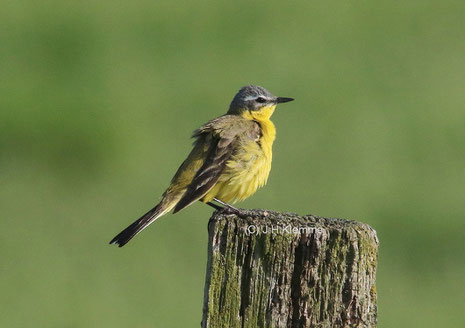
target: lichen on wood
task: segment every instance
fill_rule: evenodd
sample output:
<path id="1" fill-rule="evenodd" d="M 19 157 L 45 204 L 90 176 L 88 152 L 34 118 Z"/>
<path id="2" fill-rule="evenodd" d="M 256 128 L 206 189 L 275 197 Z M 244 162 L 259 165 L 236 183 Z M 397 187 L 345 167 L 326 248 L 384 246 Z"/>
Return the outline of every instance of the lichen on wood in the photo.
<path id="1" fill-rule="evenodd" d="M 311 327 L 375 327 L 377 313 L 375 279 L 377 261 L 378 241 L 375 230 L 365 224 L 348 220 L 323 218 L 310 215 L 300 216 L 294 214 L 255 210 L 242 210 L 238 213 L 216 211 L 209 222 L 209 243 L 202 326 L 206 328 Z"/>

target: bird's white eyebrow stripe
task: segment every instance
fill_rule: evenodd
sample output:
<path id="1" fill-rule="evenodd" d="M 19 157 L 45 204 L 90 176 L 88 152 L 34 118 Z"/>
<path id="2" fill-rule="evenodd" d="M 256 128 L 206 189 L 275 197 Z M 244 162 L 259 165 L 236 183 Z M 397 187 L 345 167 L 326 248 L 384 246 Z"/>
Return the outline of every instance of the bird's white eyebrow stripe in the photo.
<path id="1" fill-rule="evenodd" d="M 268 100 L 268 98 L 264 96 L 258 95 L 260 96 L 246 96 L 248 97 L 244 98 L 244 101 L 247 101 L 257 99 L 259 97 L 260 97 L 264 98 Z"/>

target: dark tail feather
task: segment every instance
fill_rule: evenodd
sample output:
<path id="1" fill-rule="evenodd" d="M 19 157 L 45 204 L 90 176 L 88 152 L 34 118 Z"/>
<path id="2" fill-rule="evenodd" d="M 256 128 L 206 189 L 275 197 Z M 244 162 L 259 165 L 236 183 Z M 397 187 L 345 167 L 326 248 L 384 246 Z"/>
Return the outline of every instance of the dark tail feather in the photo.
<path id="1" fill-rule="evenodd" d="M 110 244 L 118 244 L 119 248 L 123 246 L 127 243 L 135 236 L 149 225 L 164 213 L 165 211 L 162 210 L 160 204 L 155 207 L 149 211 L 122 231 L 110 241 Z"/>

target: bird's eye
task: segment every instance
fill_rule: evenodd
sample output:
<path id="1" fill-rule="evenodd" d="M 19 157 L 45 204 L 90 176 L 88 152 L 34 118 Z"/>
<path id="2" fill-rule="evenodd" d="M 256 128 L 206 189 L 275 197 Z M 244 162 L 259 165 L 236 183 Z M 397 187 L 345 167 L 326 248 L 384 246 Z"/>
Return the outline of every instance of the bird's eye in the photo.
<path id="1" fill-rule="evenodd" d="M 257 97 L 256 100 L 258 103 L 263 103 L 267 100 L 265 98 L 261 97 Z"/>

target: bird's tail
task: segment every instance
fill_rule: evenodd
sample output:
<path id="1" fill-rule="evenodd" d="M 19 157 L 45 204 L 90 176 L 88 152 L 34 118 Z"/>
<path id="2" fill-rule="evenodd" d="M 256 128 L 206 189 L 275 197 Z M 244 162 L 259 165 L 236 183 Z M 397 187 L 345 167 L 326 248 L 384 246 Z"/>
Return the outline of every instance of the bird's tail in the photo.
<path id="1" fill-rule="evenodd" d="M 171 210 L 174 205 L 168 206 L 162 201 L 156 206 L 130 225 L 111 240 L 109 244 L 118 244 L 119 248 L 123 246 L 127 243 L 135 236 L 147 227 L 152 223 L 158 218 Z"/>

